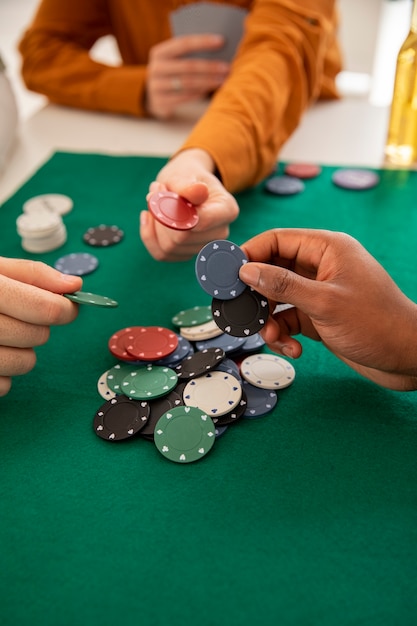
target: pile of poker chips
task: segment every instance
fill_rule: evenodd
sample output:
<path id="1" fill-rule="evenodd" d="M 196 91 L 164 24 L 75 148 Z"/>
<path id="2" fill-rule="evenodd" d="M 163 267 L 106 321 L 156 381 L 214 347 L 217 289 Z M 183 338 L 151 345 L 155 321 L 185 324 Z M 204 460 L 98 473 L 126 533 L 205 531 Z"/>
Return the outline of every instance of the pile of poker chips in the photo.
<path id="1" fill-rule="evenodd" d="M 211 450 L 216 439 L 224 433 L 228 427 L 237 423 L 243 418 L 252 419 L 260 417 L 272 411 L 278 401 L 280 390 L 289 386 L 296 376 L 292 364 L 277 355 L 264 352 L 264 342 L 257 333 L 247 337 L 234 337 L 222 332 L 213 319 L 210 306 L 197 307 L 180 312 L 171 319 L 176 331 L 156 326 L 137 326 L 120 329 L 111 336 L 108 342 L 109 351 L 119 360 L 114 366 L 100 376 L 97 387 L 105 402 L 96 412 L 93 422 L 94 432 L 101 438 L 110 442 L 126 440 L 135 436 L 152 441 L 163 456 L 174 462 L 187 463 L 201 459 Z"/>
<path id="2" fill-rule="evenodd" d="M 24 250 L 31 253 L 43 253 L 55 250 L 63 245 L 67 240 L 67 231 L 62 216 L 71 211 L 73 204 L 70 198 L 61 194 L 46 194 L 34 197 L 25 202 L 23 206 L 23 213 L 19 215 L 16 221 L 17 231 L 22 239 L 21 244 Z"/>
<path id="3" fill-rule="evenodd" d="M 196 258 L 195 269 L 197 280 L 204 291 L 213 297 L 211 309 L 214 321 L 223 332 L 235 337 L 248 337 L 259 332 L 265 324 L 269 314 L 269 304 L 266 298 L 252 288 L 247 286 L 239 277 L 239 270 L 248 260 L 242 249 L 233 242 L 226 240 L 215 240 L 205 245 L 200 251 Z"/>

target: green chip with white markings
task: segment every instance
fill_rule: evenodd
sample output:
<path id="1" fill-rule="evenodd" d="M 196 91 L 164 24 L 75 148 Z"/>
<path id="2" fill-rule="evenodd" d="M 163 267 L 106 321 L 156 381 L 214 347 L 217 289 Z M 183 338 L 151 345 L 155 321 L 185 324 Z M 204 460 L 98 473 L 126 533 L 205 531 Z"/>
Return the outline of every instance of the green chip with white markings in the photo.
<path id="1" fill-rule="evenodd" d="M 178 327 L 189 327 L 199 325 L 212 320 L 213 318 L 211 308 L 211 306 L 195 306 L 195 307 L 178 312 L 172 319 L 172 323 Z"/>
<path id="2" fill-rule="evenodd" d="M 160 453 L 169 460 L 180 463 L 188 463 L 196 461 L 202 458 L 211 450 L 215 440 L 215 427 L 212 419 L 198 408 L 183 406 L 179 406 L 169 410 L 161 416 L 156 425 L 154 433 L 154 442 Z"/>
<path id="3" fill-rule="evenodd" d="M 67 298 L 76 303 L 102 307 L 113 308 L 118 306 L 118 302 L 108 297 L 88 292 L 77 291 L 73 293 L 62 294 Z"/>
<path id="4" fill-rule="evenodd" d="M 170 368 L 149 364 L 145 367 L 128 373 L 123 380 L 121 386 L 121 390 L 123 394 L 134 399 L 147 400 L 161 397 L 167 394 L 176 387 L 178 381 L 178 377 L 175 371 Z"/>

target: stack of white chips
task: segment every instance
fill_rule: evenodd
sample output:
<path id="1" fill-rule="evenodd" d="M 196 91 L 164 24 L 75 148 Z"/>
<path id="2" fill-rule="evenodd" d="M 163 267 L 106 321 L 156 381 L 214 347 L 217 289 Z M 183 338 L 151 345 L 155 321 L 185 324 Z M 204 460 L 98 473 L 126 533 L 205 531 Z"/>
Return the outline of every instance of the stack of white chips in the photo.
<path id="1" fill-rule="evenodd" d="M 22 246 L 25 251 L 32 253 L 45 253 L 56 249 L 62 246 L 67 240 L 67 231 L 62 216 L 72 210 L 73 202 L 69 197 L 59 194 L 46 194 L 29 199 L 23 206 L 23 213 L 18 217 L 16 222 L 18 234 L 22 237 Z"/>

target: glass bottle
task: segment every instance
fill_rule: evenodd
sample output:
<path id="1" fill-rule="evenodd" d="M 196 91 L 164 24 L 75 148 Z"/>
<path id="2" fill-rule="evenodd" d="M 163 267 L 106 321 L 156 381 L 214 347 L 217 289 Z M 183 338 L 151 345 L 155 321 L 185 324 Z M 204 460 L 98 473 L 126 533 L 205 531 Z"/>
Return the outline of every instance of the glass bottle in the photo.
<path id="1" fill-rule="evenodd" d="M 410 30 L 398 53 L 392 103 L 390 114 L 388 133 L 385 149 L 385 159 L 387 163 L 398 166 L 410 166 L 417 163 L 417 0 L 413 0 L 413 6 Z"/>

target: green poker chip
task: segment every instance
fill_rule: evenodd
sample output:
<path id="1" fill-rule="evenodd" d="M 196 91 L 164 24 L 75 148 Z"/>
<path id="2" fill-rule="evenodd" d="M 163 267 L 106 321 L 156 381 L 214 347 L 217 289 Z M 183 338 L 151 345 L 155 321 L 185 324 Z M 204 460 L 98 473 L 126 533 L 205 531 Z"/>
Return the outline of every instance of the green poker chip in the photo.
<path id="1" fill-rule="evenodd" d="M 124 378 L 129 374 L 143 367 L 143 365 L 133 365 L 129 363 L 120 362 L 107 371 L 106 380 L 108 387 L 113 391 L 118 394 L 122 394 L 123 393 L 121 388 Z"/>
<path id="2" fill-rule="evenodd" d="M 78 291 L 73 293 L 67 294 L 62 294 L 67 298 L 76 303 L 89 305 L 103 307 L 113 308 L 118 306 L 118 302 L 108 297 L 95 294 L 88 292 Z"/>
<path id="3" fill-rule="evenodd" d="M 147 400 L 161 397 L 167 394 L 176 387 L 178 381 L 178 377 L 175 371 L 170 368 L 148 364 L 146 366 L 131 372 L 126 375 L 121 384 L 121 390 L 123 394 L 134 399 Z"/>
<path id="4" fill-rule="evenodd" d="M 171 409 L 162 415 L 155 426 L 154 441 L 157 448 L 164 457 L 172 461 L 180 463 L 188 463 L 196 461 L 204 457 L 211 449 L 215 440 L 215 427 L 211 418 L 196 407 L 179 406 Z"/>
<path id="5" fill-rule="evenodd" d="M 188 327 L 200 325 L 207 322 L 211 321 L 213 318 L 211 308 L 211 306 L 195 306 L 195 307 L 178 312 L 172 319 L 172 323 L 178 327 Z"/>

